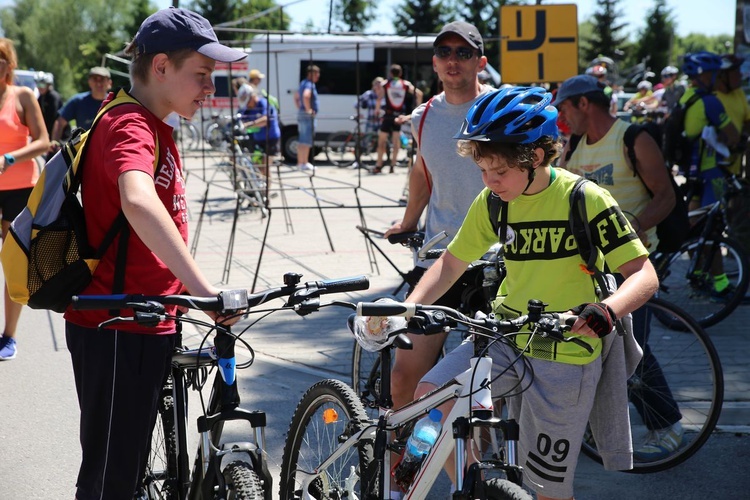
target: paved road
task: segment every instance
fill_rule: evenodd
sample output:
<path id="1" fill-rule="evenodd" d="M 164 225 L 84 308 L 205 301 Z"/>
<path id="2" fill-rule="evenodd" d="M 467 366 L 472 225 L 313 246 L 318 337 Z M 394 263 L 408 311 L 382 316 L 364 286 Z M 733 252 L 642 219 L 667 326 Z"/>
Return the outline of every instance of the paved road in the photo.
<path id="1" fill-rule="evenodd" d="M 232 286 L 250 286 L 257 275 L 256 290 L 280 284 L 284 272 L 301 272 L 304 281 L 362 274 L 370 275 L 371 289 L 361 294 L 351 294 L 343 300 L 369 299 L 388 292 L 398 284 L 396 271 L 380 256 L 371 264 L 363 239 L 354 227 L 364 221 L 370 228 L 383 229 L 403 213 L 398 204 L 406 178 L 404 168 L 393 174 L 359 177 L 360 171 L 321 166 L 314 178 L 280 167 L 283 189 L 274 199 L 271 217 L 262 217 L 257 210 L 242 208 L 231 240 L 235 205 L 227 174 L 216 168 L 214 159 L 187 158 L 192 243 L 196 245 L 196 258 L 211 281 Z M 78 411 L 61 317 L 53 312 L 25 310 L 21 319 L 18 359 L 0 364 L 0 376 L 4 390 L 0 408 L 2 451 L 0 455 L 1 499 L 72 499 L 80 454 L 77 439 Z M 746 430 L 750 424 L 750 370 L 745 362 L 750 356 L 750 337 L 746 334 L 750 308 L 744 307 L 710 332 L 722 357 L 727 385 L 727 403 L 720 422 L 720 430 L 696 456 L 680 467 L 661 473 L 645 475 L 606 472 L 585 457 L 580 460 L 577 483 L 577 499 L 729 498 L 750 490 L 750 477 L 746 473 L 750 444 Z M 267 438 L 272 469 L 277 473 L 284 437 L 293 409 L 306 388 L 322 377 L 347 378 L 352 341 L 343 326 L 347 311 L 330 308 L 303 318 L 287 312 L 264 319 L 246 337 L 258 355 L 254 365 L 240 374 L 241 391 L 247 407 L 269 412 Z M 410 253 L 400 248 L 388 247 L 388 255 L 402 271 L 410 267 Z M 447 486 L 444 480 L 436 488 L 434 498 L 447 498 Z M 207 193 L 207 201 L 201 217 L 202 198 Z"/>

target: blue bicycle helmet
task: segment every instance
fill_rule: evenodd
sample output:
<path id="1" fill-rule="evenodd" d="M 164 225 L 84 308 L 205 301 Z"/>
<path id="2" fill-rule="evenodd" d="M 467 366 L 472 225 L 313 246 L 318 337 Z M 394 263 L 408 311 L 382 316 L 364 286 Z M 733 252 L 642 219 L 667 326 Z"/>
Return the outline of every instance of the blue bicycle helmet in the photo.
<path id="1" fill-rule="evenodd" d="M 683 72 L 690 77 L 694 77 L 706 72 L 717 71 L 721 69 L 722 63 L 721 57 L 719 55 L 705 51 L 685 54 L 682 67 Z"/>
<path id="2" fill-rule="evenodd" d="M 480 97 L 469 110 L 460 130 L 454 138 L 467 140 L 518 143 L 531 143 L 545 136 L 558 138 L 557 117 L 557 109 L 550 105 L 553 96 L 541 87 L 512 87 L 494 91 Z"/>

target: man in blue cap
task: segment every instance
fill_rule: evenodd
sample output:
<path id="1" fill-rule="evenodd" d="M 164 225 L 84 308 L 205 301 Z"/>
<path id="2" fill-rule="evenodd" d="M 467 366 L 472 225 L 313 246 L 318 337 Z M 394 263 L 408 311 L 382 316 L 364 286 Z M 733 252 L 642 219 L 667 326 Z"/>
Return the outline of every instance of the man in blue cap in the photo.
<path id="1" fill-rule="evenodd" d="M 171 8 L 158 11 L 146 19 L 125 52 L 131 57 L 129 95 L 139 102 L 119 104 L 101 115 L 88 137 L 82 177 L 82 198 L 90 245 L 97 249 L 118 216 L 125 215 L 129 232 L 121 231 L 101 260 L 91 281 L 81 294 L 100 295 L 114 292 L 166 295 L 184 292 L 203 297 L 216 297 L 220 292 L 202 273 L 187 249 L 187 211 L 184 179 L 179 153 L 164 117 L 173 112 L 189 120 L 215 90 L 211 77 L 217 61 L 231 63 L 247 57 L 245 53 L 220 44 L 209 22 L 191 10 Z M 133 323 L 119 323 L 112 329 L 98 329 L 98 325 L 111 317 L 107 311 L 66 311 L 66 341 L 71 355 L 81 414 L 80 436 L 82 461 L 77 481 L 76 500 L 105 499 L 133 500 L 140 486 L 145 470 L 150 435 L 155 422 L 158 396 L 169 368 L 176 337 L 174 322 L 162 322 L 152 329 Z M 123 239 L 126 243 L 124 266 L 118 264 Z M 125 98 L 124 90 L 116 97 L 111 93 L 104 102 Z"/>

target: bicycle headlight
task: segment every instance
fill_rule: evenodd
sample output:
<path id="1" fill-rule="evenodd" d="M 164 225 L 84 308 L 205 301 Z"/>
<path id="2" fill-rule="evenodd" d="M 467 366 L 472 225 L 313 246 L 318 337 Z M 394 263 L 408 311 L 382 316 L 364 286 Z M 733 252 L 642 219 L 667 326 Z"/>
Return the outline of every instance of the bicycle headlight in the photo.
<path id="1" fill-rule="evenodd" d="M 356 316 L 352 327 L 352 331 L 357 341 L 362 348 L 370 352 L 377 352 L 390 345 L 394 340 L 398 333 L 402 333 L 406 331 L 407 321 L 404 317 L 396 316 Z M 398 303 L 390 298 L 382 298 L 374 301 L 380 303 Z"/>

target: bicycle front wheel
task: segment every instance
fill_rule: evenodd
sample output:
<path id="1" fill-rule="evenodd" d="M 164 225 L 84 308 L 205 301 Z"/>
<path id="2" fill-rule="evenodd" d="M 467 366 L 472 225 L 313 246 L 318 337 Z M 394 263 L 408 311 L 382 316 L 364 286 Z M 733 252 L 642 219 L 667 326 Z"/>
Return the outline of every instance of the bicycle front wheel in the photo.
<path id="1" fill-rule="evenodd" d="M 307 498 L 360 498 L 360 468 L 369 464 L 360 464 L 360 456 L 357 445 L 346 450 L 324 470 L 319 467 L 341 444 L 366 426 L 367 415 L 358 397 L 345 383 L 328 379 L 313 385 L 303 396 L 292 417 L 282 457 L 280 480 L 280 500 Z M 301 492 L 306 483 L 308 492 Z"/>
<path id="2" fill-rule="evenodd" d="M 155 426 L 152 432 L 150 453 L 148 457 L 143 486 L 146 496 L 150 500 L 180 500 L 178 486 L 179 482 L 178 471 L 177 433 L 175 419 L 173 383 L 172 375 L 170 375 L 162 390 L 159 400 L 158 413 Z"/>
<path id="3" fill-rule="evenodd" d="M 354 163 L 356 157 L 355 144 L 355 133 L 343 131 L 331 134 L 328 137 L 325 148 L 326 156 L 329 162 L 334 165 L 341 168 L 348 167 Z"/>
<path id="4" fill-rule="evenodd" d="M 669 469 L 685 461 L 698 451 L 713 431 L 720 414 L 723 402 L 724 384 L 721 365 L 716 350 L 707 333 L 690 315 L 668 302 L 654 297 L 644 307 L 643 320 L 634 323 L 634 329 L 650 328 L 650 333 L 634 331 L 637 340 L 644 337 L 648 339 L 643 358 L 628 382 L 631 431 L 633 439 L 634 457 L 634 466 L 631 472 L 646 473 Z M 654 431 L 672 425 L 676 420 L 680 423 L 683 431 L 682 438 L 671 444 L 654 453 L 654 448 L 645 445 L 655 437 Z M 594 439 L 587 433 L 583 446 L 583 453 L 601 463 Z M 670 329 L 652 318 L 659 315 L 669 315 L 679 328 Z"/>
<path id="5" fill-rule="evenodd" d="M 687 311 L 704 327 L 711 326 L 726 318 L 742 301 L 747 291 L 750 278 L 747 257 L 736 241 L 722 237 L 715 241 L 710 240 L 701 246 L 697 240 L 684 244 L 680 251 L 672 256 L 665 271 L 660 272 L 660 280 L 661 284 L 659 297 L 668 301 Z M 730 284 L 723 293 L 717 293 L 714 288 L 714 273 L 725 273 Z M 672 324 L 671 319 L 660 314 L 656 317 L 665 324 L 673 328 L 680 327 L 679 322 Z"/>
<path id="6" fill-rule="evenodd" d="M 223 473 L 227 489 L 227 500 L 260 500 L 264 498 L 264 494 L 260 479 L 253 469 L 251 464 L 243 461 L 234 461 L 226 466 Z"/>

